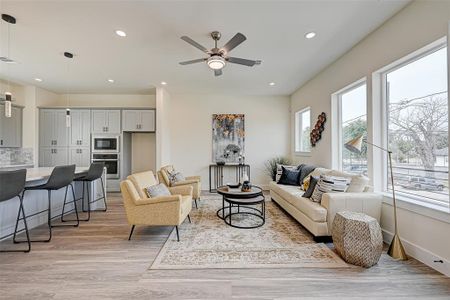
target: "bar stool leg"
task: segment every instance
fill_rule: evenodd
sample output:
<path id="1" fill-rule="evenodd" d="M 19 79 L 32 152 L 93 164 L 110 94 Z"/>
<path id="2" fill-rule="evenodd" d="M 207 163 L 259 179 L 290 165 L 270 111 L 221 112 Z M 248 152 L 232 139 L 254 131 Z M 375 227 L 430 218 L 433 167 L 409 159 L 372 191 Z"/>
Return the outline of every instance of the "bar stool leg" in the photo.
<path id="1" fill-rule="evenodd" d="M 75 197 L 74 189 L 71 183 L 70 184 L 66 186 L 62 212 L 61 219 L 62 222 L 69 221 L 76 221 L 76 223 L 74 224 L 63 224 L 51 225 L 51 227 L 65 227 L 69 226 L 78 227 L 79 225 L 79 219 L 78 212 L 76 204 Z M 76 216 L 76 220 L 64 220 L 65 206 L 67 202 L 67 194 L 69 186 L 71 187 L 72 191 L 73 198 L 74 208 Z"/>
<path id="2" fill-rule="evenodd" d="M 85 195 L 85 183 L 86 182 L 82 181 L 82 196 L 81 201 L 82 199 L 81 203 L 82 201 L 82 211 L 85 212 L 86 212 L 85 207 L 84 209 Z"/>
<path id="3" fill-rule="evenodd" d="M 23 193 L 22 191 L 22 195 L 18 195 L 19 201 L 20 201 L 19 206 L 18 219 L 20 219 L 20 214 L 22 213 L 24 224 L 24 229 L 27 237 L 26 241 L 28 245 L 28 247 L 24 250 L 0 250 L 0 252 L 22 252 L 26 253 L 30 252 L 31 248 L 31 246 L 26 218 L 25 213 L 23 206 Z M 16 243 L 16 238 L 18 226 L 18 222 L 16 222 L 15 230 L 14 231 L 13 242 Z"/>

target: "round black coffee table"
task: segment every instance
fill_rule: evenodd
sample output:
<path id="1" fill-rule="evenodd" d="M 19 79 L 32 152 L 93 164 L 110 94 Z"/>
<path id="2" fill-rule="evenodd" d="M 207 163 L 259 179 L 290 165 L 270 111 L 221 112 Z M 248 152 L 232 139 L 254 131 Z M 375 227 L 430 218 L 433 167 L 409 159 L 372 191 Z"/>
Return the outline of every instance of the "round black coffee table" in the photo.
<path id="1" fill-rule="evenodd" d="M 217 188 L 217 192 L 222 196 L 222 208 L 217 211 L 217 216 L 223 220 L 228 225 L 236 228 L 249 229 L 261 227 L 265 224 L 265 200 L 261 187 L 253 186 L 251 190 L 247 192 L 243 192 L 238 188 L 230 188 L 226 186 L 221 187 Z M 252 226 L 243 226 L 232 224 L 232 215 L 249 215 L 257 217 L 262 221 L 257 224 Z M 261 209 L 256 208 L 257 205 L 261 205 Z M 236 207 L 236 212 L 231 210 Z"/>

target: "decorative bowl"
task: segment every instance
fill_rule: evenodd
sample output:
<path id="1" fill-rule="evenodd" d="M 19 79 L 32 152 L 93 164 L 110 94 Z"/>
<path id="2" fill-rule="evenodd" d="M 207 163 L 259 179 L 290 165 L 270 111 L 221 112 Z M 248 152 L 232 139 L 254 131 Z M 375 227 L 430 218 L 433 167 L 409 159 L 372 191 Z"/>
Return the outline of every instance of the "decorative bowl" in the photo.
<path id="1" fill-rule="evenodd" d="M 230 188 L 239 188 L 241 185 L 241 183 L 227 183 L 226 185 Z"/>

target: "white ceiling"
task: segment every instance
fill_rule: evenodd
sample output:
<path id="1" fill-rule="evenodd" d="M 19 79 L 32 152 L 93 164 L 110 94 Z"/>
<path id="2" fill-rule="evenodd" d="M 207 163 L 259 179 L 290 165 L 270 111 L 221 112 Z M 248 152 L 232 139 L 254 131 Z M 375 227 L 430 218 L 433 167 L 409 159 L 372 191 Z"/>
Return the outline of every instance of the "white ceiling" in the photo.
<path id="1" fill-rule="evenodd" d="M 7 13 L 17 17 L 17 24 L 11 27 L 11 57 L 21 63 L 10 66 L 9 74 L 13 80 L 37 85 L 56 92 L 89 93 L 145 93 L 162 81 L 168 82 L 167 89 L 173 93 L 219 93 L 269 95 L 288 95 L 344 53 L 406 5 L 408 1 L 367 0 L 363 1 L 166 1 L 1 1 L 1 13 Z M 216 78 L 204 63 L 181 67 L 177 62 L 204 57 L 203 53 L 180 39 L 181 35 L 186 35 L 208 48 L 212 48 L 213 42 L 208 33 L 214 30 L 222 32 L 221 46 L 238 31 L 247 36 L 247 40 L 231 52 L 232 56 L 262 60 L 262 65 L 251 67 L 229 64 L 223 69 L 224 75 Z M 6 55 L 6 22 L 1 22 L 1 54 Z M 68 77 L 65 50 L 75 54 Z M 0 78 L 6 78 L 6 64 L 0 63 Z M 318 32 L 316 38 L 308 40 L 303 35 L 310 31 Z M 127 32 L 127 37 L 121 38 L 114 33 L 118 28 Z M 34 82 L 35 77 L 43 78 L 43 83 Z M 114 78 L 115 84 L 108 83 L 107 78 Z M 277 84 L 272 87 L 267 84 L 272 81 Z"/>

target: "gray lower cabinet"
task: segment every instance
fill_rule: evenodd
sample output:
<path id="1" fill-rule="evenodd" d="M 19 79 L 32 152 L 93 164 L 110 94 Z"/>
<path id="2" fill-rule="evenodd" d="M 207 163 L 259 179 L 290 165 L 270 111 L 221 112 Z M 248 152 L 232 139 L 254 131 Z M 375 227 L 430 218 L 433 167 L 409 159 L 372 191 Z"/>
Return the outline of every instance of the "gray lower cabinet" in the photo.
<path id="1" fill-rule="evenodd" d="M 78 167 L 89 167 L 90 165 L 90 148 L 70 148 L 69 151 L 69 164 L 74 164 Z"/>
<path id="2" fill-rule="evenodd" d="M 111 134 L 121 134 L 121 110 L 92 110 L 91 119 L 92 117 L 92 133 L 97 134 L 102 134 L 106 133 Z"/>
<path id="3" fill-rule="evenodd" d="M 74 147 L 80 148 L 85 147 L 90 147 L 91 117 L 91 111 L 86 109 L 85 110 L 79 109 L 72 109 L 71 112 L 71 127 L 69 128 L 70 134 L 70 139 L 69 146 Z"/>
<path id="4" fill-rule="evenodd" d="M 39 128 L 39 137 L 40 147 L 49 147 L 53 148 L 60 147 L 67 147 L 69 138 L 69 131 L 66 125 L 66 109 L 40 109 Z"/>
<path id="5" fill-rule="evenodd" d="M 122 110 L 122 130 L 128 132 L 155 132 L 155 118 L 156 120 L 155 110 Z"/>
<path id="6" fill-rule="evenodd" d="M 41 147 L 39 150 L 39 166 L 42 167 L 53 167 L 61 165 L 66 165 L 69 163 L 68 156 L 68 149 L 67 147 L 57 148 Z"/>
<path id="7" fill-rule="evenodd" d="M 4 105 L 0 105 L 0 148 L 5 147 L 22 147 L 22 118 L 23 111 L 21 107 L 17 107 L 13 106 L 11 110 L 11 117 L 5 117 Z"/>

